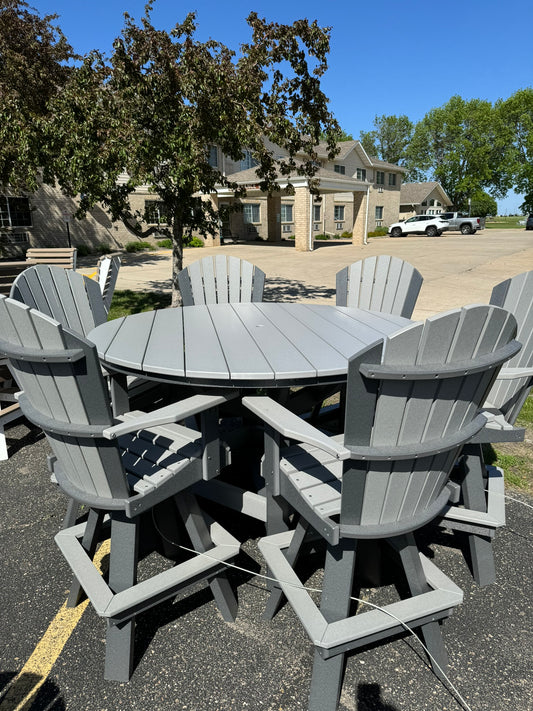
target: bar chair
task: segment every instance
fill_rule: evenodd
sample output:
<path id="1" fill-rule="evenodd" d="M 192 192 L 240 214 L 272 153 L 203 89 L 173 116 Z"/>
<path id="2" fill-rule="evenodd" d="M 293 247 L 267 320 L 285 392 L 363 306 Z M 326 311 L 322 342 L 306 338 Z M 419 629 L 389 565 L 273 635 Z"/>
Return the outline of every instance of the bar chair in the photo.
<path id="1" fill-rule="evenodd" d="M 267 605 L 265 617 L 273 617 L 284 595 L 316 647 L 308 711 L 335 711 L 339 700 L 346 652 L 405 632 L 403 624 L 419 630 L 429 650 L 434 671 L 441 678 L 448 662 L 439 624 L 462 600 L 462 591 L 417 549 L 413 532 L 441 514 L 450 496 L 449 474 L 464 444 L 483 428 L 485 417 L 477 413 L 502 364 L 517 352 L 521 345 L 515 341 L 516 319 L 505 310 L 490 306 L 472 306 L 452 311 L 409 326 L 351 359 L 349 364 L 344 435 L 331 438 L 267 397 L 244 397 L 242 403 L 263 420 L 266 425 L 264 474 L 271 496 L 288 502 L 296 514 L 297 528 L 260 539 L 259 548 L 276 582 Z M 351 612 L 355 565 L 363 541 L 385 541 L 396 555 L 411 596 L 355 616 Z M 320 609 L 315 604 L 295 570 L 302 547 L 311 532 L 326 541 L 326 557 Z M 299 443 L 282 450 L 281 436 Z"/>
<path id="2" fill-rule="evenodd" d="M 505 524 L 504 476 L 501 469 L 485 465 L 482 445 L 524 440 L 525 430 L 516 426 L 516 420 L 533 386 L 533 271 L 528 271 L 506 280 L 495 286 L 491 294 L 490 303 L 508 310 L 515 316 L 518 328 L 517 338 L 522 344 L 521 351 L 503 366 L 483 406 L 483 412 L 487 418 L 487 424 L 464 449 L 458 468 L 461 493 L 459 501 L 450 504 L 438 525 L 444 528 L 463 532 L 467 535 L 473 576 L 479 586 L 487 586 L 495 581 L 496 574 L 492 544 L 496 531 Z"/>
<path id="3" fill-rule="evenodd" d="M 234 621 L 238 603 L 225 573 L 224 562 L 233 559 L 239 551 L 239 542 L 202 512 L 191 490 L 195 483 L 218 475 L 220 467 L 217 459 L 218 443 L 210 437 L 175 423 L 195 414 L 212 412 L 234 395 L 197 395 L 147 414 L 136 410 L 114 419 L 95 346 L 57 321 L 17 301 L 1 296 L 0 301 L 0 350 L 7 355 L 11 371 L 21 391 L 18 398 L 22 412 L 31 421 L 43 429 L 54 454 L 49 459 L 49 467 L 64 493 L 73 500 L 85 504 L 89 509 L 88 521 L 64 529 L 57 534 L 56 541 L 75 577 L 67 603 L 74 607 L 84 589 L 98 615 L 107 620 L 105 679 L 127 681 L 132 673 L 135 616 L 169 598 L 193 583 L 207 579 L 224 620 Z M 172 501 L 191 540 L 184 545 L 208 556 L 195 555 L 137 583 L 137 571 L 140 542 L 148 544 L 143 535 L 144 513 L 155 514 L 155 507 Z M 102 536 L 109 536 L 111 545 L 109 576 L 107 583 L 91 560 Z"/>
<path id="4" fill-rule="evenodd" d="M 263 300 L 263 294 L 265 278 L 264 272 L 249 262 L 232 256 L 219 255 L 201 258 L 179 272 L 178 277 L 178 283 L 182 297 L 183 306 L 203 304 L 253 302 L 259 302 Z"/>

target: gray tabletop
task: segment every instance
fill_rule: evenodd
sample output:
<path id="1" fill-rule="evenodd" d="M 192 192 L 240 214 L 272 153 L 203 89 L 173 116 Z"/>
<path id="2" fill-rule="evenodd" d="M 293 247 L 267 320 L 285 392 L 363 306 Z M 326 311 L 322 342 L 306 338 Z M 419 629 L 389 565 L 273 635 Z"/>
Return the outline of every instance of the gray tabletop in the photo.
<path id="1" fill-rule="evenodd" d="M 100 358 L 110 370 L 159 380 L 222 387 L 280 387 L 305 383 L 309 384 L 340 380 L 346 376 L 348 358 L 372 343 L 410 323 L 407 319 L 387 314 L 331 305 L 268 303 L 234 303 L 172 308 L 137 314 L 110 321 L 92 330 L 87 337 L 96 344 Z"/>

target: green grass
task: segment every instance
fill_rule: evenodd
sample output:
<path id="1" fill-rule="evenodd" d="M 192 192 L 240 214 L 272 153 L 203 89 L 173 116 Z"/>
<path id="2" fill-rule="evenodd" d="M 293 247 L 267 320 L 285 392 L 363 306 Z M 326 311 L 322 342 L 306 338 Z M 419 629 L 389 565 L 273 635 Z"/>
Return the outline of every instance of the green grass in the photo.
<path id="1" fill-rule="evenodd" d="M 169 307 L 171 303 L 171 295 L 159 292 L 135 292 L 131 290 L 116 290 L 114 294 L 108 318 L 110 320 L 136 313 Z"/>
<path id="2" fill-rule="evenodd" d="M 522 221 L 526 219 L 524 216 L 499 216 L 501 217 L 487 218 L 485 225 L 486 229 L 525 229 L 525 224 L 518 224 Z"/>

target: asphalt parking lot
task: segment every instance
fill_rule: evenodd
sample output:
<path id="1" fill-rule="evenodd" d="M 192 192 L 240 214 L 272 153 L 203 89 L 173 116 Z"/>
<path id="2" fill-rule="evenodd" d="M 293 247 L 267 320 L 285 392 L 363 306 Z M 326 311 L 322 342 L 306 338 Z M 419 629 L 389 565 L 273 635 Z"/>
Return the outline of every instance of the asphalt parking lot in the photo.
<path id="1" fill-rule="evenodd" d="M 53 539 L 61 524 L 67 500 L 50 480 L 45 461 L 50 448 L 38 430 L 21 422 L 8 429 L 9 460 L 0 463 L 2 514 L 0 526 L 3 577 L 0 602 L 0 711 L 113 711 L 117 709 L 178 711 L 306 711 L 313 649 L 292 610 L 286 605 L 271 623 L 260 619 L 267 597 L 264 566 L 255 541 L 263 532 L 261 524 L 217 508 L 213 511 L 243 543 L 238 569 L 228 573 L 238 592 L 239 612 L 235 623 L 224 623 L 206 586 L 201 585 L 139 617 L 134 675 L 128 684 L 103 681 L 105 624 L 89 606 L 78 611 L 78 620 L 63 609 L 71 575 Z M 460 549 L 461 539 L 445 532 L 427 531 L 419 538 L 424 551 L 464 590 L 464 601 L 444 624 L 444 635 L 450 660 L 449 677 L 468 706 L 462 706 L 453 690 L 434 676 L 418 643 L 410 636 L 365 649 L 349 657 L 339 711 L 454 711 L 465 707 L 477 711 L 533 711 L 533 638 L 532 627 L 533 571 L 532 498 L 509 490 L 506 527 L 498 532 L 494 545 L 498 582 L 482 590 L 473 582 Z M 415 317 L 420 318 L 457 305 L 488 300 L 492 286 L 507 277 L 533 267 L 533 232 L 494 233 L 488 230 L 473 237 L 451 236 L 429 242 L 427 238 L 379 239 L 364 247 L 334 243 L 302 255 L 287 247 L 229 245 L 219 249 L 253 261 L 267 273 L 267 298 L 328 301 L 334 298 L 334 273 L 346 264 L 371 254 L 394 253 L 416 265 L 425 279 Z M 117 288 L 169 289 L 169 254 L 125 257 Z M 186 263 L 207 254 L 212 250 L 187 250 Z M 309 580 L 312 587 L 320 587 L 320 571 Z M 364 591 L 369 600 L 375 600 L 373 591 Z"/>

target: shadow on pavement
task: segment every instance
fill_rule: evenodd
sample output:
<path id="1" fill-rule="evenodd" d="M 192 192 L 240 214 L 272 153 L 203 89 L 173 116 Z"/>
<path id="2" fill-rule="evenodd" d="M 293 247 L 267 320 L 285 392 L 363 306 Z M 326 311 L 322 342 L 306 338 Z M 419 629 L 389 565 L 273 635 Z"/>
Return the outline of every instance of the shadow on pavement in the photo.
<path id="1" fill-rule="evenodd" d="M 323 286 L 317 286 L 309 285 L 302 281 L 285 279 L 281 277 L 267 277 L 265 282 L 264 301 L 274 302 L 278 301 L 291 302 L 296 302 L 305 299 L 325 299 L 334 298 L 336 289 Z"/>

